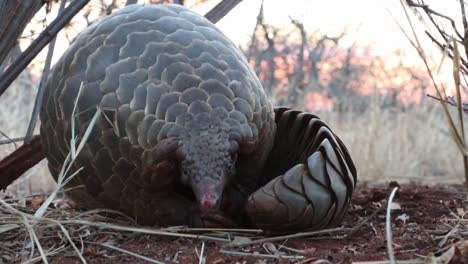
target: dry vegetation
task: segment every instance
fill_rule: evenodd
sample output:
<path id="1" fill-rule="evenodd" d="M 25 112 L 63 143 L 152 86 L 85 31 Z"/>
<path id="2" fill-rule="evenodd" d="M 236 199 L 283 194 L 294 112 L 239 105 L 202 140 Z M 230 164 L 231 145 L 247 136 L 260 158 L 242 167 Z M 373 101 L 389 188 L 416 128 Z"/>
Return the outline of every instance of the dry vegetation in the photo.
<path id="1" fill-rule="evenodd" d="M 275 102 L 292 104 L 301 108 L 308 105 L 303 99 L 310 93 L 317 93 L 332 101 L 334 108 L 314 110 L 343 140 L 351 152 L 357 167 L 359 181 L 386 182 L 390 181 L 428 183 L 462 183 L 464 172 L 462 157 L 452 137 L 453 133 L 447 125 L 447 117 L 437 101 L 422 100 L 429 84 L 427 76 L 422 78 L 421 71 L 407 68 L 374 68 L 377 64 L 366 64 L 376 58 L 360 58 L 354 47 L 342 50 L 338 45 L 340 36 L 334 38 L 324 35 L 313 36 L 313 41 L 305 43 L 308 34 L 297 20 L 290 19 L 304 45 L 289 45 L 277 29 L 264 24 L 260 19 L 252 38 L 252 43 L 246 51 L 250 60 L 259 62 L 253 65 Z M 203 261 L 205 242 L 195 243 L 196 239 L 257 244 L 248 248 L 248 257 L 259 257 L 255 250 L 265 252 L 265 258 L 304 260 L 313 255 L 312 261 L 324 256 L 303 249 L 299 250 L 278 244 L 284 237 L 263 241 L 258 239 L 257 230 L 203 230 L 200 238 L 200 230 L 139 228 L 123 227 L 117 224 L 129 224 L 128 219 L 103 218 L 94 211 L 84 213 L 64 210 L 37 208 L 46 201 L 44 196 L 24 197 L 28 194 L 45 193 L 54 190 L 54 184 L 49 175 L 44 161 L 30 171 L 7 190 L 18 198 L 0 199 L 0 219 L 0 234 L 6 233 L 12 238 L 10 253 L 22 261 L 38 261 L 60 253 L 63 258 L 56 263 L 66 260 L 66 256 L 97 257 L 102 253 L 119 251 L 122 255 L 130 255 L 141 260 L 149 260 L 133 252 L 114 247 L 113 244 L 140 241 L 154 245 L 160 242 L 190 244 L 197 257 L 190 257 L 190 261 Z M 389 203 L 386 199 L 389 193 L 387 188 L 365 190 L 361 189 L 358 196 L 354 198 L 350 214 L 344 227 L 321 233 L 329 244 L 348 252 L 342 256 L 364 256 L 366 248 L 350 245 L 344 239 L 363 227 L 366 231 L 366 236 L 384 236 L 385 224 L 392 223 L 392 229 L 399 233 L 397 239 L 407 236 L 407 240 L 397 241 L 407 246 L 412 240 L 423 241 L 431 240 L 423 252 L 427 254 L 435 249 L 447 250 L 452 243 L 466 238 L 466 200 L 459 186 L 453 190 L 439 189 L 433 197 L 426 189 L 415 192 L 408 187 L 396 201 L 407 208 L 396 209 L 397 215 L 386 219 L 383 212 Z M 38 84 L 25 72 L 0 99 L 0 131 L 12 138 L 22 137 L 25 133 L 33 104 L 34 89 Z M 428 221 L 432 219 L 421 219 L 419 204 L 410 202 L 415 199 L 430 203 L 434 221 L 410 227 L 411 221 Z M 411 82 L 411 92 L 420 98 L 409 104 L 402 101 L 405 96 L 404 89 Z M 396 253 L 407 258 L 417 257 L 416 248 L 398 248 Z M 16 144 L 0 145 L 0 159 L 12 151 Z M 357 84 L 368 85 L 372 93 L 363 94 L 356 90 Z M 310 246 L 311 240 L 293 242 L 296 247 Z M 410 219 L 408 225 L 396 219 L 405 214 Z M 396 82 L 392 76 L 406 76 L 408 80 Z M 61 208 L 68 206 L 62 199 L 54 204 Z M 134 234 L 161 235 L 156 242 L 154 236 L 139 237 Z M 375 250 L 385 251 L 385 245 L 378 244 Z M 329 65 L 328 70 L 315 71 L 325 64 Z M 281 74 L 274 71 L 278 68 L 289 69 Z M 302 62 L 300 67 L 288 67 L 298 61 Z M 218 252 L 220 247 L 211 245 L 210 250 Z M 277 60 L 278 56 L 288 57 L 292 60 Z M 178 237 L 178 240 L 167 240 L 164 236 Z M 456 114 L 457 108 L 450 108 L 451 114 Z M 43 234 L 52 234 L 46 242 Z M 320 240 L 315 249 L 328 250 L 320 247 Z M 344 62 L 337 63 L 335 58 L 342 58 Z M 298 237 L 312 235 L 303 232 Z M 337 239 L 345 244 L 333 244 Z M 320 47 L 323 53 L 314 53 Z M 180 242 L 180 238 L 193 240 Z M 383 69 L 387 75 L 378 74 Z M 354 241 L 361 245 L 366 241 Z M 171 258 L 177 258 L 178 250 Z M 165 257 L 156 252 L 154 256 Z M 389 87 L 398 87 L 389 92 Z M 104 224 L 109 221 L 116 224 Z M 21 229 L 16 233 L 11 231 Z"/>
<path id="2" fill-rule="evenodd" d="M 425 105 L 404 110 L 378 107 L 372 102 L 370 108 L 364 112 L 347 111 L 339 113 L 331 111 L 318 113 L 335 131 L 346 143 L 352 153 L 354 160 L 359 171 L 360 181 L 400 181 L 404 182 L 413 181 L 422 183 L 441 182 L 459 183 L 463 178 L 463 171 L 462 160 L 446 126 L 445 118 L 437 102 L 429 102 Z"/>

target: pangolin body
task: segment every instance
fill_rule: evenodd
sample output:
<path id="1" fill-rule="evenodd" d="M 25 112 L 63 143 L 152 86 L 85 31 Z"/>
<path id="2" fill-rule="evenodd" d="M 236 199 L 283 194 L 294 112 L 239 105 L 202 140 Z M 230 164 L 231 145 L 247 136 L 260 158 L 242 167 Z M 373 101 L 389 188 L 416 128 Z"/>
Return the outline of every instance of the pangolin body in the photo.
<path id="1" fill-rule="evenodd" d="M 130 5 L 95 23 L 81 33 L 53 68 L 49 77 L 41 110 L 41 139 L 52 176 L 57 177 L 71 150 L 70 145 L 72 135 L 82 138 L 98 108 L 101 112 L 94 123 L 89 137 L 73 164 L 73 170 L 82 169 L 69 184 L 76 187 L 68 194 L 86 208 L 105 207 L 119 210 L 146 224 L 204 226 L 228 219 L 238 224 L 245 224 L 273 230 L 287 230 L 324 227 L 339 223 L 346 210 L 355 185 L 356 171 L 346 148 L 322 121 L 313 115 L 283 108 L 273 109 L 258 79 L 241 53 L 229 39 L 209 21 L 184 7 L 176 5 Z"/>

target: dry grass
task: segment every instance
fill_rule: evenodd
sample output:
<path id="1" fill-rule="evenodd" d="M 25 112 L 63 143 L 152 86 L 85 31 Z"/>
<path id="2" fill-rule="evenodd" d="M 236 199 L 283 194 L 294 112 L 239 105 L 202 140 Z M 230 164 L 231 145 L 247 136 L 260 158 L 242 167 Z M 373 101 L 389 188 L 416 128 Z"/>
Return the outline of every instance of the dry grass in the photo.
<path id="1" fill-rule="evenodd" d="M 456 145 L 451 138 L 447 126 L 447 122 L 438 102 L 427 101 L 424 105 L 403 111 L 399 109 L 385 108 L 379 108 L 377 103 L 373 103 L 368 111 L 362 113 L 351 111 L 342 113 L 330 112 L 323 112 L 317 113 L 343 140 L 350 151 L 358 169 L 358 177 L 361 181 L 366 180 L 390 181 L 394 180 L 403 181 L 438 182 L 463 182 L 463 163 Z"/>

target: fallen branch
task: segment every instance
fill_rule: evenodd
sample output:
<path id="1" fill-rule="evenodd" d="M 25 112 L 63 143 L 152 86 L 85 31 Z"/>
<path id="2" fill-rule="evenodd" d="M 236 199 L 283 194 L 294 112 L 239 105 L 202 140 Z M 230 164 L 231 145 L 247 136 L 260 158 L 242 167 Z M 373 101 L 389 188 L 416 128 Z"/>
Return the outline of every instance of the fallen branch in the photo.
<path id="1" fill-rule="evenodd" d="M 225 245 L 224 247 L 243 247 L 252 245 L 257 244 L 262 244 L 268 242 L 272 242 L 281 241 L 294 238 L 300 238 L 312 236 L 325 234 L 337 232 L 348 231 L 352 229 L 348 228 L 338 227 L 340 228 L 333 228 L 307 232 L 303 232 L 287 235 L 272 237 L 259 239 L 251 241 L 244 242 L 238 243 L 233 243 Z"/>
<path id="2" fill-rule="evenodd" d="M 251 253 L 247 252 L 231 251 L 230 251 L 222 249 L 219 252 L 223 254 L 234 256 L 249 257 L 269 258 L 272 259 L 302 259 L 305 257 L 303 256 L 297 256 L 281 255 L 277 255 L 261 254 L 257 252 Z"/>
<path id="3" fill-rule="evenodd" d="M 38 135 L 36 135 L 30 141 L 26 143 L 2 160 L 0 162 L 0 170 L 2 173 L 0 179 L 0 190 L 5 189 L 14 181 L 25 172 L 32 167 L 42 160 L 45 156 L 42 150 L 42 146 Z"/>

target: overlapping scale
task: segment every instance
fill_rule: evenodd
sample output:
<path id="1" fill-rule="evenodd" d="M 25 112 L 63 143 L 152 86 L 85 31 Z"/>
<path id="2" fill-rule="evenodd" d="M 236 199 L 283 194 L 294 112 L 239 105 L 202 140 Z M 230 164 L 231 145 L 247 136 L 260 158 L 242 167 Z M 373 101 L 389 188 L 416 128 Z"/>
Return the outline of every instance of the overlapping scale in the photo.
<path id="1" fill-rule="evenodd" d="M 109 207 L 123 211 L 145 222 L 158 223 L 158 213 L 142 213 L 149 210 L 162 198 L 150 192 L 156 176 L 154 170 L 159 164 L 148 165 L 143 158 L 158 148 L 165 139 L 174 138 L 187 131 L 190 121 L 207 112 L 217 116 L 230 131 L 230 137 L 238 139 L 242 153 L 258 153 L 261 149 L 255 147 L 271 140 L 273 120 L 273 110 L 258 80 L 235 45 L 207 20 L 183 7 L 175 5 L 135 5 L 126 7 L 95 23 L 82 32 L 53 68 L 46 89 L 41 111 L 41 137 L 52 174 L 55 178 L 70 149 L 71 119 L 75 118 L 78 138 L 82 137 L 97 108 L 101 108 L 102 112 L 81 154 L 75 162 L 75 168 L 84 168 L 71 184 L 84 186 L 69 193 L 84 205 Z M 156 169 L 169 178 L 178 177 L 177 168 L 166 165 L 167 157 L 160 162 L 166 169 Z M 172 197 L 173 203 L 188 204 L 184 197 Z M 70 116 L 77 101 L 76 117 Z M 169 192 L 173 186 L 161 189 Z M 259 131 L 271 131 L 260 135 Z"/>
<path id="2" fill-rule="evenodd" d="M 336 135 L 330 130 L 324 122 L 314 115 L 285 108 L 275 108 L 277 128 L 274 146 L 265 166 L 263 182 L 259 182 L 260 188 L 248 197 L 246 208 L 247 212 L 252 221 L 257 227 L 267 229 L 284 232 L 305 229 L 319 229 L 339 224 L 347 209 L 356 184 L 356 170 L 347 150 Z"/>

